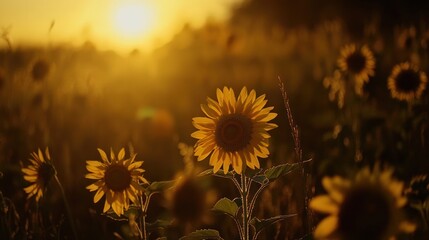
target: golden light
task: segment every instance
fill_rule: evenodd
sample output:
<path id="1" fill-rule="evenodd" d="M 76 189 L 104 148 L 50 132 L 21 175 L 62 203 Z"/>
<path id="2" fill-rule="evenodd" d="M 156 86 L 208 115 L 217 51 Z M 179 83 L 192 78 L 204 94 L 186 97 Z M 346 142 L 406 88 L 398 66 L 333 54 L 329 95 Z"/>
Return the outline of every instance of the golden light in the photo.
<path id="1" fill-rule="evenodd" d="M 115 29 L 120 36 L 125 38 L 134 39 L 138 38 L 143 37 L 147 34 L 153 29 L 155 21 L 155 11 L 151 6 L 143 4 L 142 2 L 129 2 L 127 3 L 122 3 L 115 11 L 113 20 Z"/>

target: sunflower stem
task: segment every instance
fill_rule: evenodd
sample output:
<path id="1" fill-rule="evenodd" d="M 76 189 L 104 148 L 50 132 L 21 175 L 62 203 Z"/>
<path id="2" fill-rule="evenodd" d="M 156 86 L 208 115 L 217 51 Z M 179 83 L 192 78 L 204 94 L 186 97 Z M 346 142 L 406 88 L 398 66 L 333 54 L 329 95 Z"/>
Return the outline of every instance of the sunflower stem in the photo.
<path id="1" fill-rule="evenodd" d="M 243 212 L 242 210 L 243 218 L 243 223 L 242 230 L 243 240 L 249 240 L 249 226 L 248 213 L 249 215 L 248 200 L 247 178 L 244 174 L 244 171 L 241 175 L 241 187 L 242 191 L 240 191 L 242 200 L 242 206 Z"/>
<path id="2" fill-rule="evenodd" d="M 77 240 L 78 238 L 78 237 L 74 223 L 69 205 L 66 197 L 64 189 L 56 174 L 55 173 L 54 177 L 57 184 L 61 192 L 62 197 L 66 210 L 68 220 L 73 234 L 74 239 Z"/>
<path id="3" fill-rule="evenodd" d="M 143 231 L 143 236 L 140 237 L 145 240 L 147 239 L 146 221 L 146 216 L 150 201 L 151 197 L 152 197 L 153 193 L 148 195 L 146 193 L 145 196 L 145 200 L 143 204 L 143 197 L 144 196 L 140 197 L 140 201 L 142 208 L 142 213 L 140 221 L 141 227 Z"/>
<path id="4" fill-rule="evenodd" d="M 257 199 L 264 189 L 270 184 L 267 183 L 265 183 L 260 186 L 259 187 L 255 194 L 254 194 L 249 207 L 249 216 L 251 216 L 255 206 Z"/>

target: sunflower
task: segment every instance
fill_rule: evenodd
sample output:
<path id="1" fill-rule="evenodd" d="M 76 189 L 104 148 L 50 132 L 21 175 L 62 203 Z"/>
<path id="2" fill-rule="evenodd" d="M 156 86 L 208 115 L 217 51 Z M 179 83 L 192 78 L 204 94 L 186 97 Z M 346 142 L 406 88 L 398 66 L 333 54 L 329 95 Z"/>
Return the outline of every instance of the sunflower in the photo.
<path id="1" fill-rule="evenodd" d="M 43 80 L 48 74 L 50 69 L 49 61 L 48 63 L 46 60 L 40 59 L 35 62 L 34 63 L 31 70 L 31 74 L 34 80 L 37 81 Z"/>
<path id="2" fill-rule="evenodd" d="M 322 239 L 328 238 L 354 240 L 360 239 L 381 240 L 394 238 L 394 235 L 399 232 L 413 232 L 415 229 L 415 225 L 405 221 L 401 208 L 406 204 L 407 200 L 402 194 L 403 190 L 403 183 L 395 180 L 392 177 L 393 170 L 389 169 L 382 171 L 377 166 L 372 172 L 367 168 L 362 169 L 356 176 L 353 181 L 346 180 L 338 176 L 323 178 L 322 184 L 327 192 L 326 195 L 317 196 L 312 199 L 309 206 L 316 211 L 330 215 L 319 223 L 314 233 L 315 238 Z"/>
<path id="3" fill-rule="evenodd" d="M 396 39 L 397 39 L 397 44 L 398 48 L 407 50 L 411 50 L 414 46 L 415 43 L 417 39 L 416 37 L 417 33 L 416 28 L 413 26 L 406 28 L 400 30 Z"/>
<path id="4" fill-rule="evenodd" d="M 233 170 L 239 174 L 241 174 L 246 165 L 251 169 L 260 168 L 258 157 L 264 158 L 268 157 L 269 152 L 268 147 L 268 140 L 270 136 L 266 131 L 276 128 L 276 124 L 267 122 L 277 117 L 277 114 L 270 112 L 274 107 L 264 107 L 267 102 L 264 95 L 257 97 L 255 90 L 248 92 L 244 86 L 236 99 L 233 89 L 224 87 L 223 90 L 217 89 L 217 102 L 211 98 L 207 98 L 208 104 L 201 104 L 202 110 L 208 117 L 197 117 L 193 118 L 193 124 L 198 130 L 190 135 L 198 140 L 195 146 L 195 151 L 194 155 L 198 157 L 198 161 L 203 160 L 211 154 L 210 160 L 209 164 L 214 167 L 213 171 L 216 172 L 223 166 L 223 170 L 225 174 L 229 171 L 229 167 L 232 163 Z"/>
<path id="5" fill-rule="evenodd" d="M 110 156 L 111 160 L 109 160 L 106 153 L 101 149 L 97 149 L 103 161 L 93 160 L 88 160 L 86 168 L 90 173 L 85 176 L 86 178 L 96 180 L 96 182 L 86 187 L 91 192 L 96 191 L 94 198 L 94 203 L 96 203 L 106 194 L 106 200 L 104 206 L 103 212 L 107 212 L 111 207 L 118 216 L 124 213 L 124 209 L 128 211 L 129 205 L 129 200 L 135 204 L 138 204 L 138 198 L 143 190 L 139 183 L 148 183 L 147 181 L 142 175 L 144 171 L 141 167 L 143 163 L 142 161 L 135 161 L 136 154 L 134 154 L 128 159 L 124 159 L 125 155 L 125 150 L 122 148 L 119 152 L 117 158 L 112 150 Z"/>
<path id="6" fill-rule="evenodd" d="M 391 93 L 392 97 L 400 100 L 404 100 L 409 102 L 416 99 L 420 98 L 423 92 L 426 88 L 427 81 L 427 77 L 424 72 L 419 70 L 418 67 L 408 62 L 404 62 L 394 66 L 394 67 L 388 79 L 388 87 Z"/>
<path id="7" fill-rule="evenodd" d="M 338 60 L 338 65 L 341 70 L 352 75 L 354 78 L 355 89 L 356 93 L 361 94 L 363 85 L 369 81 L 369 77 L 374 75 L 375 63 L 375 59 L 372 53 L 367 46 L 363 46 L 359 49 L 353 44 L 344 46 L 341 50 L 340 57 Z"/>
<path id="8" fill-rule="evenodd" d="M 33 151 L 29 160 L 31 164 L 26 167 L 23 167 L 21 170 L 24 175 L 24 179 L 31 184 L 31 185 L 23 189 L 28 194 L 27 198 L 29 199 L 35 195 L 36 202 L 38 202 L 45 192 L 48 185 L 52 178 L 56 175 L 56 171 L 53 165 L 52 165 L 48 147 L 47 149 L 46 147 L 45 152 L 46 160 L 41 150 L 39 148 L 37 153 Z"/>
<path id="9" fill-rule="evenodd" d="M 206 203 L 207 191 L 203 188 L 202 183 L 192 176 L 185 176 L 178 178 L 169 198 L 170 199 L 171 211 L 173 215 L 178 221 L 183 222 L 193 222 L 199 220 L 202 215 L 203 215 L 206 208 Z"/>

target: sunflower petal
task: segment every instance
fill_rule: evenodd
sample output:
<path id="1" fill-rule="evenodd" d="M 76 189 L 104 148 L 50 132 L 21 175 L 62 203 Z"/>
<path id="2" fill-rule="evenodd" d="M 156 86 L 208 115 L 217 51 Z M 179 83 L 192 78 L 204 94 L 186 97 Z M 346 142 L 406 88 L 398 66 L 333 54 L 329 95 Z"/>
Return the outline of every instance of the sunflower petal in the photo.
<path id="1" fill-rule="evenodd" d="M 331 235 L 333 234 L 336 229 L 338 224 L 338 220 L 337 216 L 333 215 L 328 217 L 327 217 L 320 222 L 316 228 L 314 233 L 314 237 L 317 238 L 323 238 L 323 239 L 327 238 Z"/>
<path id="2" fill-rule="evenodd" d="M 310 202 L 309 206 L 316 211 L 323 213 L 332 214 L 337 214 L 339 210 L 338 208 L 338 204 L 333 201 L 328 195 L 320 195 L 322 196 L 317 196 L 313 198 Z"/>
<path id="3" fill-rule="evenodd" d="M 107 159 L 107 155 L 102 149 L 98 148 L 97 149 L 101 157 L 104 162 L 109 162 L 108 157 Z"/>

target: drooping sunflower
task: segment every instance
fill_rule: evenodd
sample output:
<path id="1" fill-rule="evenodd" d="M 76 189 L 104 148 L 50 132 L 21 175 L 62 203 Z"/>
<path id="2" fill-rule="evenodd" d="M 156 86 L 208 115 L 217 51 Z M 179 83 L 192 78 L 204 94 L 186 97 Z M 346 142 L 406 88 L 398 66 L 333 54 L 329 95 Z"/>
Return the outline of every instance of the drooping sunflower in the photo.
<path id="1" fill-rule="evenodd" d="M 369 77 L 374 75 L 375 63 L 375 59 L 370 49 L 364 45 L 359 50 L 355 44 L 351 44 L 345 46 L 341 49 L 340 56 L 338 60 L 338 65 L 341 70 L 349 74 L 354 78 L 355 90 L 356 93 L 361 94 L 363 85 L 369 81 Z"/>
<path id="2" fill-rule="evenodd" d="M 24 175 L 24 179 L 31 184 L 23 189 L 28 194 L 27 199 L 29 199 L 34 196 L 37 202 L 40 200 L 46 190 L 46 189 L 52 178 L 56 175 L 56 171 L 53 165 L 52 165 L 48 147 L 45 150 L 45 157 L 39 147 L 37 154 L 36 152 L 32 152 L 29 160 L 31 164 L 26 167 L 23 167 L 21 170 Z"/>
<path id="3" fill-rule="evenodd" d="M 268 157 L 269 152 L 268 147 L 268 140 L 271 136 L 266 132 L 277 127 L 275 123 L 269 123 L 269 121 L 275 118 L 278 114 L 270 112 L 274 107 L 264 107 L 267 102 L 264 95 L 257 97 L 255 90 L 251 90 L 249 94 L 247 88 L 243 87 L 237 99 L 232 88 L 225 87 L 224 86 L 223 91 L 217 88 L 217 102 L 211 98 L 207 98 L 208 104 L 202 104 L 201 107 L 207 117 L 197 117 L 193 118 L 193 124 L 198 130 L 190 135 L 198 140 L 195 146 L 195 156 L 198 156 L 198 161 L 203 160 L 211 154 L 209 164 L 214 167 L 213 171 L 216 172 L 223 166 L 223 170 L 225 174 L 229 171 L 229 166 L 232 165 L 234 171 L 240 174 L 246 166 L 252 169 L 260 168 L 259 157 L 264 158 Z"/>
<path id="4" fill-rule="evenodd" d="M 129 159 L 125 159 L 125 150 L 122 148 L 116 157 L 113 151 L 111 149 L 110 160 L 109 160 L 106 153 L 101 149 L 97 149 L 103 161 L 93 160 L 88 160 L 86 168 L 90 173 L 86 174 L 85 178 L 96 180 L 96 182 L 86 187 L 91 192 L 96 191 L 94 198 L 94 203 L 96 203 L 106 194 L 106 200 L 104 206 L 103 212 L 107 212 L 111 207 L 118 216 L 124 214 L 124 210 L 128 210 L 130 201 L 138 205 L 138 198 L 143 190 L 143 189 L 140 183 L 148 183 L 146 179 L 142 176 L 144 171 L 141 167 L 144 161 L 135 161 L 136 154 L 133 154 Z"/>
<path id="5" fill-rule="evenodd" d="M 382 171 L 377 167 L 371 172 L 369 168 L 365 168 L 358 172 L 352 181 L 336 176 L 323 178 L 322 184 L 327 192 L 326 195 L 317 196 L 312 199 L 309 206 L 316 211 L 330 215 L 321 221 L 315 230 L 314 235 L 316 239 L 339 239 L 356 240 L 360 239 L 379 240 L 393 239 L 398 232 L 413 232 L 415 229 L 415 225 L 405 221 L 401 208 L 406 204 L 407 200 L 403 195 L 403 183 L 392 178 L 393 171 L 389 169 Z"/>
<path id="6" fill-rule="evenodd" d="M 404 100 L 410 102 L 420 98 L 423 92 L 426 88 L 427 82 L 427 78 L 426 74 L 422 71 L 420 71 L 418 67 L 408 62 L 406 62 L 395 65 L 388 79 L 388 87 L 391 93 L 392 97 L 400 100 Z"/>

